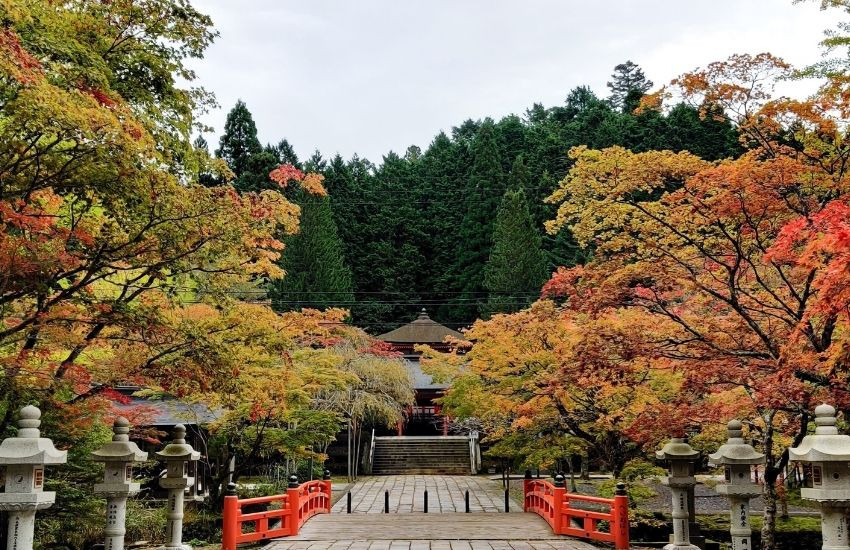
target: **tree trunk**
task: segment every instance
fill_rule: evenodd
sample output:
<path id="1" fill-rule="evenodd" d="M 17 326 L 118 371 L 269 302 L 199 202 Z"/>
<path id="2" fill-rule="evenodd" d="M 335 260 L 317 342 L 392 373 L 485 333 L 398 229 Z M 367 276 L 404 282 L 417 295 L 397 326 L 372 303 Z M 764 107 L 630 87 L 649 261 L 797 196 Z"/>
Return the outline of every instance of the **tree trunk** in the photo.
<path id="1" fill-rule="evenodd" d="M 775 535 L 776 515 L 777 507 L 776 480 L 778 472 L 776 466 L 776 459 L 773 448 L 773 424 L 774 412 L 770 411 L 764 414 L 764 444 L 765 463 L 762 494 L 764 503 L 763 522 L 761 533 L 761 550 L 776 550 Z"/>
<path id="2" fill-rule="evenodd" d="M 761 532 L 761 550 L 775 550 L 775 532 L 777 505 L 777 497 L 775 484 L 769 483 L 766 478 L 763 487 L 764 512 L 763 525 Z"/>
<path id="3" fill-rule="evenodd" d="M 569 455 L 567 460 L 570 482 L 570 492 L 577 493 L 577 488 L 575 478 L 573 459 L 573 455 Z"/>

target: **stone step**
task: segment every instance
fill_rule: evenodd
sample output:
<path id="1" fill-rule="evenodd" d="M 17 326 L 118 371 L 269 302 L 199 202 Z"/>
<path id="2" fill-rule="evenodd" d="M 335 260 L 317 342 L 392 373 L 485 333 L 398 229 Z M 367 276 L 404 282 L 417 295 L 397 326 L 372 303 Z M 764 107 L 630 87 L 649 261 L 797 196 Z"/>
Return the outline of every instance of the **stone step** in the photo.
<path id="1" fill-rule="evenodd" d="M 395 449 L 391 450 L 379 450 L 375 453 L 384 456 L 414 456 L 412 455 L 421 456 L 469 456 L 468 452 L 445 451 L 433 450 L 417 450 L 409 452 L 402 451 Z"/>
<path id="2" fill-rule="evenodd" d="M 378 475 L 409 474 L 470 474 L 469 444 L 467 438 L 451 437 L 413 437 L 396 437 L 376 438 L 375 443 L 372 472 Z"/>

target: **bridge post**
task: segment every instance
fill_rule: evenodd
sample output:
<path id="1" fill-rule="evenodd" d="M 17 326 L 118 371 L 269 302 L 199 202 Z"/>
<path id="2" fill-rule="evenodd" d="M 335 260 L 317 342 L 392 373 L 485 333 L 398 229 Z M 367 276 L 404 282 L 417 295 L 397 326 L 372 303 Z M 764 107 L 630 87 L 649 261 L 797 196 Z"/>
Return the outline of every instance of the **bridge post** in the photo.
<path id="1" fill-rule="evenodd" d="M 237 521 L 237 516 L 239 511 L 238 500 L 236 489 L 236 484 L 232 482 L 228 484 L 224 499 L 223 512 L 222 550 L 236 550 L 239 531 L 239 527 Z"/>
<path id="2" fill-rule="evenodd" d="M 289 481 L 287 491 L 287 505 L 290 509 L 289 524 L 290 535 L 294 536 L 298 534 L 299 528 L 300 500 L 300 490 L 297 475 L 292 474 L 289 478 Z"/>
<path id="3" fill-rule="evenodd" d="M 611 523 L 610 530 L 614 537 L 614 545 L 616 550 L 629 550 L 629 503 L 625 484 L 621 482 L 616 485 L 614 502 L 611 508 L 613 519 Z"/>
<path id="4" fill-rule="evenodd" d="M 331 512 L 332 494 L 332 489 L 331 474 L 330 470 L 326 469 L 323 472 L 321 491 L 327 495 L 327 502 L 323 502 L 326 512 Z"/>
<path id="5" fill-rule="evenodd" d="M 553 505 L 554 509 L 553 518 L 553 532 L 556 534 L 564 534 L 564 520 L 563 509 L 565 498 L 566 489 L 565 488 L 565 479 L 563 475 L 557 474 L 554 479 L 553 498 Z"/>

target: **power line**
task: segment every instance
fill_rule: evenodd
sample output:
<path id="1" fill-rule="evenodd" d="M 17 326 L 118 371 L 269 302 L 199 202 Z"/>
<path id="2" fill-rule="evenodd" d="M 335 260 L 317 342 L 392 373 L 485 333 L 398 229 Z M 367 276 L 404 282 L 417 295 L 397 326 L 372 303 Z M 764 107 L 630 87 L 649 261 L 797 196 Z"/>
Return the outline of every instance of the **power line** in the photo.
<path id="1" fill-rule="evenodd" d="M 405 296 L 410 295 L 421 296 L 465 295 L 486 297 L 495 295 L 500 296 L 539 296 L 539 291 L 516 292 L 464 291 L 415 291 L 411 292 L 382 290 L 378 291 L 305 291 L 294 290 L 281 292 L 281 294 L 294 295 L 329 295 L 333 294 L 350 295 L 366 295 Z M 215 294 L 238 295 L 254 294 L 263 295 L 274 291 L 257 289 L 214 291 L 195 287 L 180 286 L 176 287 L 151 287 L 163 289 L 186 292 L 195 292 L 201 294 Z M 131 288 L 142 288 L 138 285 L 127 285 Z"/>
<path id="2" fill-rule="evenodd" d="M 292 301 L 268 299 L 269 300 L 245 300 L 244 303 L 256 304 L 275 305 L 307 306 L 319 303 L 323 305 L 344 307 L 342 306 L 377 305 L 397 307 L 448 306 L 477 305 L 478 301 L 454 302 L 437 302 L 403 301 L 394 302 L 386 301 L 336 301 L 330 300 L 324 301 L 316 300 Z M 527 305 L 531 302 L 527 300 L 520 300 L 512 301 L 500 300 L 499 303 L 506 305 Z M 206 302 L 199 300 L 184 300 L 178 299 L 177 301 L 182 304 L 201 304 Z"/>

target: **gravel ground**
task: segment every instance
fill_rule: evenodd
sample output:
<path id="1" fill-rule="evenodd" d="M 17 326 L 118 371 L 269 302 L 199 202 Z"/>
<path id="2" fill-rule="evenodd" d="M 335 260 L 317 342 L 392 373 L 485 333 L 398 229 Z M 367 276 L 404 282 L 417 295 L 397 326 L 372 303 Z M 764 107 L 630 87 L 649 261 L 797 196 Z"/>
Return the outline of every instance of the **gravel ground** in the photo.
<path id="1" fill-rule="evenodd" d="M 695 488 L 695 509 L 698 514 L 724 513 L 729 511 L 728 500 L 723 496 L 716 493 L 713 489 L 699 483 Z M 669 487 L 660 483 L 649 484 L 659 495 L 643 504 L 643 508 L 654 511 L 669 512 L 672 498 Z M 817 512 L 817 507 L 809 507 L 799 506 L 788 504 L 789 512 L 810 513 Z M 764 510 L 764 504 L 761 496 L 751 500 L 751 511 L 760 512 Z"/>

